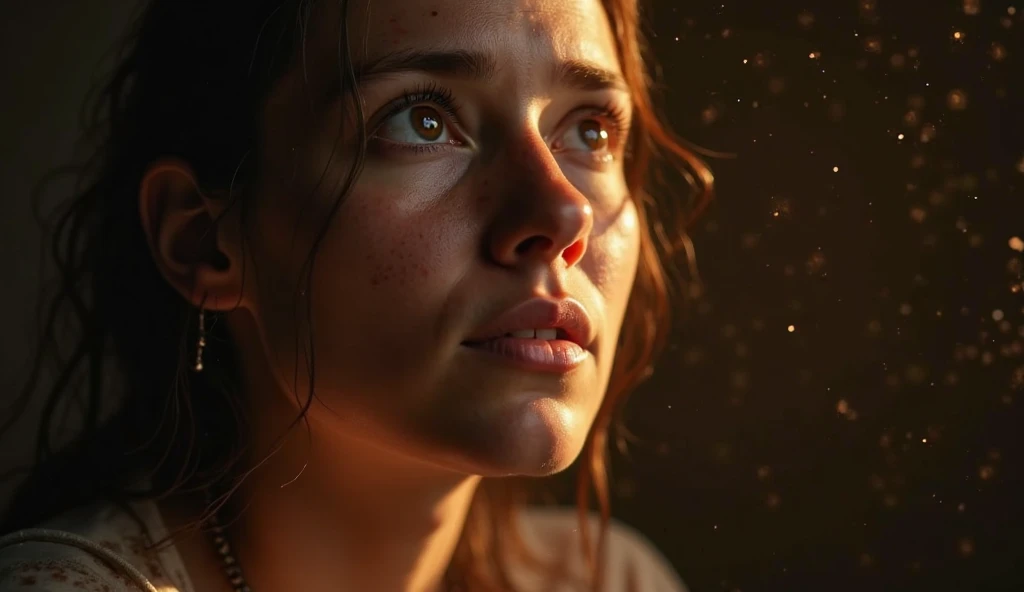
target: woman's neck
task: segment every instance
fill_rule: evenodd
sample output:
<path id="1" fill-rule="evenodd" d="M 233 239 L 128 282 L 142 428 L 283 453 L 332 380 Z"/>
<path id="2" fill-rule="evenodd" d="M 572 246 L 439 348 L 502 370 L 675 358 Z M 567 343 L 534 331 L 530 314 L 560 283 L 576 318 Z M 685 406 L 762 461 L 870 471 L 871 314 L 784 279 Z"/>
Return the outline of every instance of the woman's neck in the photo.
<path id="1" fill-rule="evenodd" d="M 237 504 L 228 504 L 224 516 L 235 556 L 250 587 L 257 592 L 271 590 L 385 590 L 431 592 L 444 589 L 442 584 L 479 479 L 469 478 L 446 490 L 413 490 L 407 483 L 367 496 L 358 495 L 353 488 L 337 490 L 334 495 L 312 485 L 303 477 L 284 488 L 249 494 L 259 486 L 249 482 L 236 498 L 250 503 L 240 511 Z M 230 590 L 223 565 L 206 532 L 186 532 L 177 545 L 195 590 Z M 159 503 L 165 524 L 174 530 L 192 523 L 205 506 L 202 497 L 188 495 Z"/>
<path id="2" fill-rule="evenodd" d="M 336 591 L 341 590 L 382 590 L 433 592 L 439 589 L 461 534 L 479 478 L 447 470 L 386 449 L 374 437 L 353 437 L 350 430 L 338 428 L 336 415 L 315 400 L 305 422 L 293 423 L 299 413 L 290 397 L 273 390 L 274 381 L 265 376 L 248 376 L 248 395 L 252 458 L 260 467 L 244 480 L 237 500 L 244 508 L 234 526 L 228 528 L 238 560 L 248 582 L 256 592 L 272 590 Z M 221 520 L 232 521 L 230 513 Z"/>
<path id="3" fill-rule="evenodd" d="M 439 589 L 458 542 L 480 478 L 449 470 L 394 451 L 411 449 L 396 442 L 385 446 L 386 432 L 366 427 L 371 421 L 358 421 L 346 410 L 344 418 L 315 397 L 304 421 L 296 421 L 301 411 L 266 364 L 248 364 L 243 370 L 250 465 L 258 467 L 244 479 L 232 506 L 242 509 L 221 517 L 246 580 L 254 591 L 294 590 L 334 592 L 341 590 L 387 590 L 417 592 L 434 592 Z M 234 318 L 230 329 L 244 349 L 242 359 L 253 360 L 262 356 L 261 337 L 248 317 Z"/>
<path id="4" fill-rule="evenodd" d="M 248 505 L 232 532 L 236 555 L 251 587 L 256 591 L 293 589 L 310 591 L 365 590 L 385 590 L 427 592 L 439 590 L 461 532 L 478 481 L 475 477 L 416 483 L 406 477 L 387 484 L 379 479 L 359 480 L 359 471 L 337 466 L 332 478 L 310 466 L 298 479 L 282 489 L 275 480 L 256 480 L 246 488 Z"/>

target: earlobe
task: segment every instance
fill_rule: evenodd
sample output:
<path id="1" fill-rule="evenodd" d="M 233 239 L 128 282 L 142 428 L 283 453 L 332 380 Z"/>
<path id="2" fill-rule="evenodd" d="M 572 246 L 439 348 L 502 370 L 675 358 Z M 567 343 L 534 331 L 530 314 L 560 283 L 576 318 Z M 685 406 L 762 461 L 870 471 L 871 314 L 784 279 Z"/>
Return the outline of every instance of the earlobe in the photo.
<path id="1" fill-rule="evenodd" d="M 180 160 L 168 159 L 155 162 L 147 170 L 140 184 L 139 195 L 140 218 L 154 262 L 165 279 L 193 306 L 216 310 L 228 310 L 241 304 L 241 262 L 238 256 L 241 251 L 234 236 L 241 233 L 225 232 L 225 226 L 231 223 L 229 210 L 221 200 L 204 195 L 191 168 Z"/>

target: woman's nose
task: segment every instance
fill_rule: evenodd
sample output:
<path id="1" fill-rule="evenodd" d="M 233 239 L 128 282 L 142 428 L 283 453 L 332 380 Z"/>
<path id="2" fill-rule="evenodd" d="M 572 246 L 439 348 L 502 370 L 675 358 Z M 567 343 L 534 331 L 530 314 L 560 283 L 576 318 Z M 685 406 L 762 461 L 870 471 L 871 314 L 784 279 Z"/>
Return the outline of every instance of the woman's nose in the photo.
<path id="1" fill-rule="evenodd" d="M 503 185 L 501 207 L 497 209 L 488 238 L 488 251 L 495 262 L 503 266 L 514 267 L 539 263 L 549 266 L 560 258 L 564 260 L 566 268 L 575 265 L 584 257 L 593 223 L 593 210 L 589 200 L 568 180 L 545 141 L 537 134 L 522 141 L 502 158 L 495 159 L 494 166 L 501 168 Z"/>

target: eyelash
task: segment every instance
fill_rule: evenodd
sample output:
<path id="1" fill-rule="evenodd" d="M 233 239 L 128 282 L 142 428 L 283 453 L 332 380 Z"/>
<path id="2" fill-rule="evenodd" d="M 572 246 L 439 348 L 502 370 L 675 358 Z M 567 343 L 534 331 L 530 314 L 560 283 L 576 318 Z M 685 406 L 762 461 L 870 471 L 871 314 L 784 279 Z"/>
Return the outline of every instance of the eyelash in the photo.
<path id="1" fill-rule="evenodd" d="M 405 92 L 390 104 L 385 116 L 381 117 L 381 122 L 387 121 L 405 109 L 424 103 L 433 103 L 439 106 L 452 121 L 458 124 L 459 120 L 457 114 L 460 108 L 451 90 L 432 82 L 428 84 L 423 84 L 411 90 Z"/>
<path id="2" fill-rule="evenodd" d="M 405 92 L 391 103 L 384 116 L 380 118 L 379 125 L 406 109 L 424 103 L 433 103 L 440 107 L 444 113 L 448 117 L 457 125 L 459 124 L 458 112 L 460 107 L 451 90 L 434 82 L 426 83 Z M 630 122 L 623 106 L 613 101 L 609 101 L 602 106 L 584 106 L 583 109 L 591 109 L 590 115 L 601 117 L 610 122 L 621 143 L 625 144 L 630 128 Z M 407 149 L 417 152 L 432 151 L 440 146 L 432 144 L 409 146 Z"/>
<path id="3" fill-rule="evenodd" d="M 630 122 L 623 106 L 612 101 L 610 101 L 602 107 L 596 109 L 594 114 L 602 117 L 606 119 L 611 123 L 621 142 L 626 142 L 626 137 L 630 130 Z"/>

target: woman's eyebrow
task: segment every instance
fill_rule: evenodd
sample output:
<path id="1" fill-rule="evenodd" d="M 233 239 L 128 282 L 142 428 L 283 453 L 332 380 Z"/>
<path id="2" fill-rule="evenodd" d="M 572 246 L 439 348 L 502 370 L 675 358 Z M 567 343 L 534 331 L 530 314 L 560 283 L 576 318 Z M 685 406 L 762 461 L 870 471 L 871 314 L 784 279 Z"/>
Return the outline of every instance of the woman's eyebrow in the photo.
<path id="1" fill-rule="evenodd" d="M 452 78 L 459 78 L 486 82 L 493 79 L 498 68 L 498 61 L 494 55 L 489 53 L 459 50 L 447 51 L 417 51 L 407 49 L 383 54 L 356 67 L 356 76 L 360 84 L 382 76 L 399 72 L 416 71 Z M 554 84 L 587 91 L 611 89 L 629 91 L 621 74 L 585 60 L 570 59 L 558 62 L 552 70 L 551 79 Z"/>

